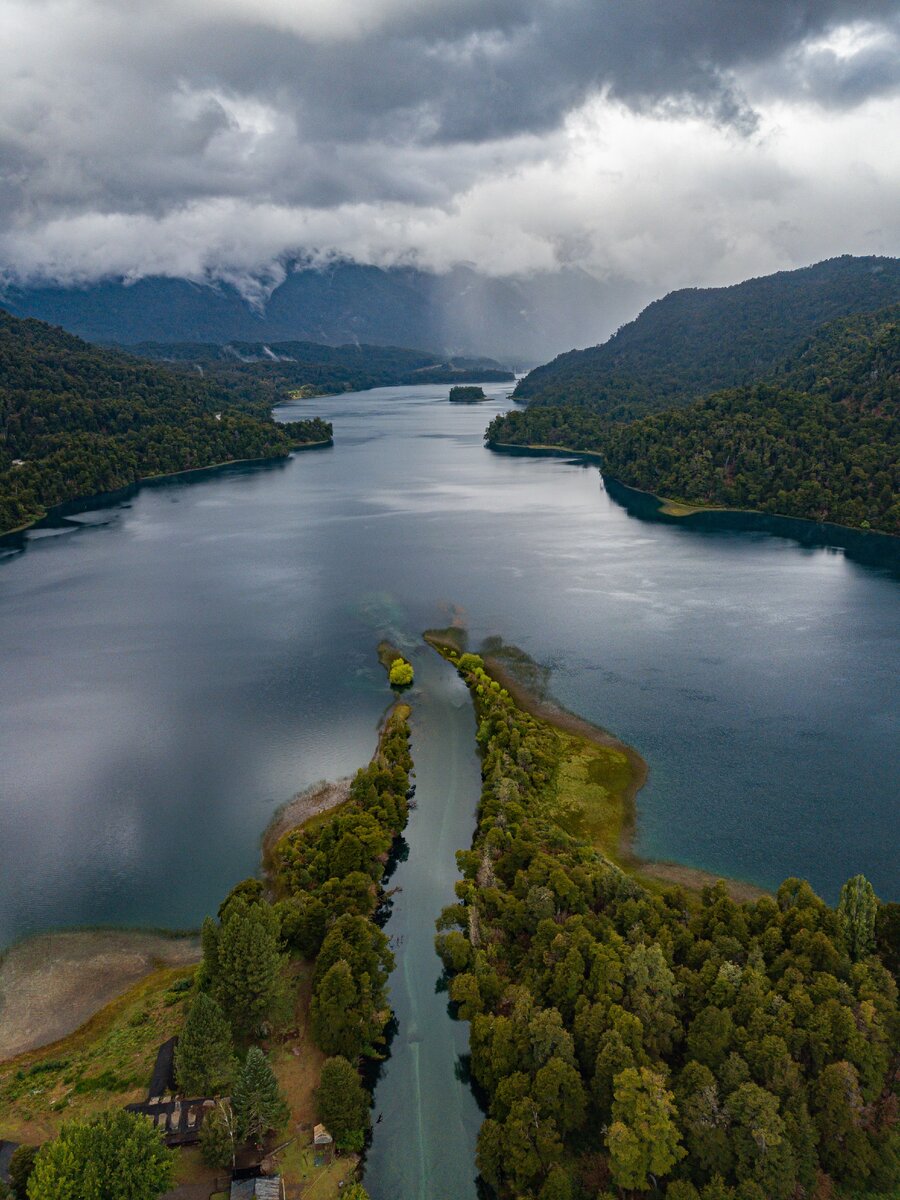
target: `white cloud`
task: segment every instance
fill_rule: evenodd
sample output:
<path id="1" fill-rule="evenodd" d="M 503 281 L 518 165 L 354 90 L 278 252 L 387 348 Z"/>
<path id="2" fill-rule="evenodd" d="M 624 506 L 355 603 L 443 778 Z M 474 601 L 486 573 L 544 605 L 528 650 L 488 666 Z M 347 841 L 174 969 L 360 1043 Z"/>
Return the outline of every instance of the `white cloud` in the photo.
<path id="1" fill-rule="evenodd" d="M 276 281 L 285 255 L 345 256 L 380 265 L 412 263 L 442 271 L 466 261 L 491 275 L 518 274 L 577 264 L 600 276 L 631 279 L 659 292 L 678 285 L 720 283 L 845 252 L 896 253 L 900 247 L 900 157 L 897 150 L 896 21 L 876 20 L 881 0 L 781 0 L 750 7 L 733 0 L 686 0 L 679 10 L 628 10 L 610 0 L 170 0 L 149 5 L 113 0 L 0 0 L 0 73 L 0 267 L 15 276 L 83 280 L 105 275 L 163 274 L 236 279 L 253 295 Z"/>

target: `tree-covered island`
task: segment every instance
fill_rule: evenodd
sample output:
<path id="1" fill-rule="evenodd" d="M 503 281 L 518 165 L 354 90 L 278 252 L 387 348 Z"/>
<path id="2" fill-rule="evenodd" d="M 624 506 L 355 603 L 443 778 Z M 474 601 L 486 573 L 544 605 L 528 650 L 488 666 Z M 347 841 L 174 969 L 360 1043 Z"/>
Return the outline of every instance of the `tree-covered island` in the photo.
<path id="1" fill-rule="evenodd" d="M 481 386 L 464 386 L 460 385 L 451 387 L 449 394 L 449 399 L 451 403 L 477 403 L 487 398 Z"/>

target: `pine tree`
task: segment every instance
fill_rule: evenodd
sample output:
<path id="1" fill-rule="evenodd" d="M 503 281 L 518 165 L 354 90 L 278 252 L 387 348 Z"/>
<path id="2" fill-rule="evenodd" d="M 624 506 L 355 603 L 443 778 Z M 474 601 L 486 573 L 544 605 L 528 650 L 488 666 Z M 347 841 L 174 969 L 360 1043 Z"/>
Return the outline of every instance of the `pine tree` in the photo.
<path id="1" fill-rule="evenodd" d="M 357 1010 L 360 1003 L 350 966 L 345 960 L 339 960 L 329 968 L 315 989 L 311 1006 L 311 1019 L 313 1036 L 317 1044 L 326 1054 L 342 1056 L 354 1062 L 363 1051 L 368 1040 L 362 1028 L 363 1023 Z"/>
<path id="2" fill-rule="evenodd" d="M 841 889 L 838 913 L 843 934 L 852 958 L 857 961 L 872 951 L 875 940 L 875 924 L 878 908 L 878 902 L 871 884 L 861 873 L 847 881 Z"/>
<path id="3" fill-rule="evenodd" d="M 268 1014 L 275 999 L 283 958 L 279 948 L 279 925 L 277 915 L 268 903 L 250 903 L 239 897 L 229 905 L 219 931 L 216 952 L 216 973 L 214 979 L 214 993 L 237 1036 L 247 1036 L 257 1032 Z"/>
<path id="4" fill-rule="evenodd" d="M 336 1056 L 326 1060 L 321 1072 L 320 1081 L 316 1094 L 316 1104 L 319 1117 L 334 1138 L 337 1145 L 343 1149 L 361 1149 L 370 1121 L 370 1100 L 357 1071 L 345 1057 Z"/>
<path id="5" fill-rule="evenodd" d="M 204 1096 L 215 1094 L 230 1082 L 233 1070 L 233 1045 L 230 1029 L 219 1005 L 214 998 L 203 992 L 199 992 L 192 1003 L 175 1052 L 176 1075 L 181 1091 L 189 1095 Z"/>
<path id="6" fill-rule="evenodd" d="M 241 1137 L 259 1143 L 267 1133 L 282 1126 L 288 1118 L 289 1110 L 279 1091 L 276 1078 L 262 1050 L 257 1047 L 251 1047 L 244 1062 L 238 1071 L 231 1098 L 237 1127 Z"/>

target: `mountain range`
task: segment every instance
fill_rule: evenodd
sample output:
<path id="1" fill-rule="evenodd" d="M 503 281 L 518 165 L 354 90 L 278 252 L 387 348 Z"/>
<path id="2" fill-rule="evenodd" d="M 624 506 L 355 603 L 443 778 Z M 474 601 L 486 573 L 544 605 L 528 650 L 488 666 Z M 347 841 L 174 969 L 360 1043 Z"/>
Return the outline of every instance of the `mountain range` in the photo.
<path id="1" fill-rule="evenodd" d="M 578 268 L 523 277 L 490 278 L 465 265 L 441 275 L 404 266 L 386 269 L 342 261 L 320 268 L 288 263 L 284 279 L 268 295 L 253 300 L 232 284 L 150 276 L 132 282 L 118 277 L 77 286 L 8 284 L 0 293 L 0 304 L 15 316 L 38 318 L 98 343 L 185 342 L 207 343 L 293 341 L 339 344 L 355 342 L 406 347 L 449 355 L 490 355 L 520 369 L 544 361 L 564 346 L 588 344 L 638 306 L 647 296 L 635 283 L 602 282 Z"/>

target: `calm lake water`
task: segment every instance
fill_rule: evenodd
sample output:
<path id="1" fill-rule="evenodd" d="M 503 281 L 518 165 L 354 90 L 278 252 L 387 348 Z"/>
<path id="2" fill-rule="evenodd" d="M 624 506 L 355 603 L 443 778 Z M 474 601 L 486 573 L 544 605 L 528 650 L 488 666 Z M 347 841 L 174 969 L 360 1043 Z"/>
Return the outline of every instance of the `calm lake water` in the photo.
<path id="1" fill-rule="evenodd" d="M 469 842 L 478 790 L 472 719 L 461 683 L 418 641 L 421 630 L 461 618 L 474 641 L 499 634 L 551 668 L 550 688 L 564 704 L 633 743 L 650 763 L 650 780 L 639 800 L 638 850 L 773 886 L 788 874 L 805 875 L 831 901 L 846 877 L 863 870 L 884 898 L 900 899 L 896 836 L 900 593 L 896 571 L 764 533 L 700 531 L 637 517 L 607 495 L 596 466 L 494 454 L 481 446 L 486 421 L 508 405 L 503 386 L 482 406 L 450 406 L 444 388 L 431 385 L 300 402 L 281 411 L 290 418 L 322 413 L 334 420 L 336 445 L 271 466 L 234 468 L 152 485 L 9 541 L 0 549 L 0 945 L 47 927 L 99 923 L 194 928 L 234 882 L 256 870 L 260 833 L 277 806 L 314 781 L 350 772 L 369 759 L 389 696 L 374 646 L 386 634 L 417 655 L 414 743 L 420 789 L 389 927 L 399 958 L 391 989 L 400 1027 L 374 1101 L 383 1113 L 366 1173 L 375 1200 L 413 1200 L 441 1179 L 455 1199 L 474 1195 L 472 1151 L 479 1116 L 458 1068 L 466 1031 L 448 1020 L 432 943 L 434 916 L 452 898 L 453 850 Z"/>
<path id="2" fill-rule="evenodd" d="M 315 780 L 351 771 L 369 757 L 388 694 L 373 646 L 385 632 L 413 645 L 422 629 L 460 615 L 478 639 L 498 633 L 552 668 L 551 688 L 563 703 L 633 743 L 650 763 L 650 781 L 640 798 L 639 850 L 772 885 L 788 874 L 804 874 L 831 900 L 847 875 L 864 870 L 883 897 L 900 898 L 896 836 L 900 591 L 896 577 L 835 552 L 760 534 L 699 532 L 636 519 L 606 495 L 598 469 L 559 460 L 503 456 L 483 449 L 481 432 L 493 412 L 507 406 L 501 386 L 487 405 L 451 407 L 441 386 L 376 391 L 297 403 L 284 410 L 293 418 L 321 411 L 334 421 L 336 445 L 272 466 L 234 469 L 143 487 L 135 496 L 17 540 L 0 561 L 0 854 L 0 946 L 34 929 L 91 922 L 194 927 L 234 881 L 255 870 L 260 832 L 276 806 Z"/>

